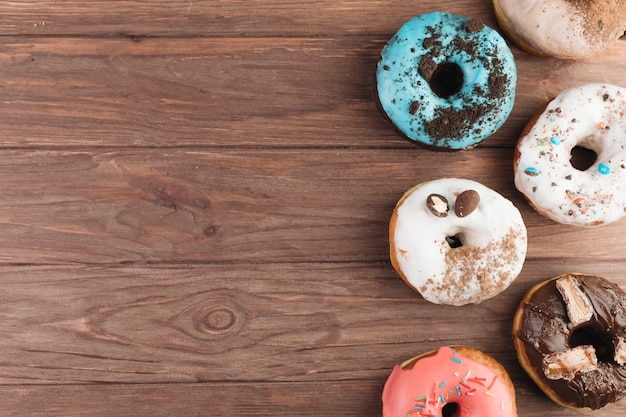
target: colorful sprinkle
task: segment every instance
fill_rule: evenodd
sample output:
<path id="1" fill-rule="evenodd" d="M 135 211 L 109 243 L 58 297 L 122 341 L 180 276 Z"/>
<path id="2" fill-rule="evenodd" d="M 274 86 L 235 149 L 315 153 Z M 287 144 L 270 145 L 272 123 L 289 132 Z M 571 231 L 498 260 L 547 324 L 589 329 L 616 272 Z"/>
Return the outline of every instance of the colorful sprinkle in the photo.
<path id="1" fill-rule="evenodd" d="M 461 396 L 462 394 L 459 386 L 457 386 L 455 387 L 457 394 L 457 395 Z"/>
<path id="2" fill-rule="evenodd" d="M 605 163 L 600 163 L 598 167 L 598 171 L 603 175 L 606 175 L 610 173 L 611 171 L 610 167 L 604 164 Z"/>
<path id="3" fill-rule="evenodd" d="M 525 169 L 524 173 L 527 175 L 531 176 L 535 176 L 539 175 L 539 171 L 537 168 L 533 167 L 529 167 Z"/>
<path id="4" fill-rule="evenodd" d="M 551 138 L 551 142 L 555 145 L 557 145 L 561 144 L 561 138 L 559 136 L 555 136 Z"/>
<path id="5" fill-rule="evenodd" d="M 442 381 L 444 382 L 439 383 L 439 387 L 442 387 L 446 385 L 446 381 Z"/>
<path id="6" fill-rule="evenodd" d="M 442 404 L 446 403 L 445 402 L 445 400 L 442 394 L 441 393 L 439 397 Z"/>
<path id="7" fill-rule="evenodd" d="M 475 377 L 470 380 L 470 381 L 474 382 L 479 383 L 479 384 L 484 386 L 486 384 L 484 384 L 486 380 L 487 379 L 479 377 Z"/>
<path id="8" fill-rule="evenodd" d="M 491 391 L 485 391 L 485 395 L 492 397 L 496 397 L 495 396 Z"/>
<path id="9" fill-rule="evenodd" d="M 421 395 L 423 396 L 417 397 L 416 396 L 415 401 L 421 401 L 426 399 L 428 397 L 425 395 Z"/>
<path id="10" fill-rule="evenodd" d="M 494 385 L 497 379 L 497 374 L 489 385 L 488 384 L 487 390 L 491 390 L 491 389 Z"/>
<path id="11" fill-rule="evenodd" d="M 450 359 L 455 362 L 461 364 L 462 362 L 462 360 L 458 358 L 454 357 L 451 357 Z"/>

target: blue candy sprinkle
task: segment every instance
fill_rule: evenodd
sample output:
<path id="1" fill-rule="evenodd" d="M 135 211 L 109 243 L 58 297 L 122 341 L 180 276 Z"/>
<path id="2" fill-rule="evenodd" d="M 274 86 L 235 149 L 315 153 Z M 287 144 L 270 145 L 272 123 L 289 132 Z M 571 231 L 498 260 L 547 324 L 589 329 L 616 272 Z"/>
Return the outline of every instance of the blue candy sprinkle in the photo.
<path id="1" fill-rule="evenodd" d="M 561 142 L 561 138 L 559 136 L 555 136 L 551 138 L 551 142 L 555 145 L 559 145 Z"/>
<path id="2" fill-rule="evenodd" d="M 610 173 L 611 171 L 610 167 L 604 164 L 605 163 L 600 163 L 598 167 L 598 171 L 603 175 L 606 175 Z"/>
<path id="3" fill-rule="evenodd" d="M 535 176 L 539 175 L 539 171 L 537 168 L 533 167 L 529 167 L 525 169 L 524 173 L 530 176 Z"/>

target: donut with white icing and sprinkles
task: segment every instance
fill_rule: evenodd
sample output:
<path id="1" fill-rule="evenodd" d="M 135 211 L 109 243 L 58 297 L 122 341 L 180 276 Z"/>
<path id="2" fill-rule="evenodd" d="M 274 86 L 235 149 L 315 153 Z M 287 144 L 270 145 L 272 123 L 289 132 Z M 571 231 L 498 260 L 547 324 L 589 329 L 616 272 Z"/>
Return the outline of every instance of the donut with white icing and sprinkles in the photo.
<path id="1" fill-rule="evenodd" d="M 445 347 L 420 355 L 395 366 L 384 387 L 382 396 L 383 408 L 383 417 L 430 417 L 453 416 L 517 417 L 514 386 L 505 368 L 492 357 L 476 349 L 464 346 Z"/>
<path id="2" fill-rule="evenodd" d="M 455 150 L 471 148 L 490 136 L 504 124 L 513 107 L 517 77 L 516 68 L 513 56 L 504 39 L 495 31 L 475 19 L 442 12 L 435 12 L 414 17 L 403 25 L 382 50 L 376 73 L 378 101 L 385 114 L 397 129 L 412 142 L 442 150 Z"/>
<path id="3" fill-rule="evenodd" d="M 548 103 L 546 107 L 532 118 L 518 140 L 514 162 L 515 186 L 527 199 L 537 212 L 559 223 L 588 227 L 604 225 L 614 222 L 626 215 L 626 89 L 608 84 L 590 84 L 566 90 Z M 596 160 L 587 168 L 582 170 L 571 165 L 572 151 L 575 147 L 583 148 L 596 152 Z"/>
<path id="4" fill-rule="evenodd" d="M 527 231 L 519 210 L 507 199 L 495 191 L 473 180 L 454 178 L 444 178 L 419 184 L 405 193 L 395 207 L 389 224 L 390 256 L 392 264 L 400 277 L 413 289 L 421 294 L 427 301 L 438 304 L 460 305 L 479 303 L 504 291 L 520 273 L 525 259 L 527 248 Z"/>

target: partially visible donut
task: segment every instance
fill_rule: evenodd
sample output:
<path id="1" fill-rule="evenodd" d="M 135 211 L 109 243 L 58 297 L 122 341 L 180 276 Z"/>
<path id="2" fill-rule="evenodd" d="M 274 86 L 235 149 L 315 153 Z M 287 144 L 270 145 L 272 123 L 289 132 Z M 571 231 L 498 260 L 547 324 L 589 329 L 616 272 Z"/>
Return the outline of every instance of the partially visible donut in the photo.
<path id="1" fill-rule="evenodd" d="M 517 417 L 514 386 L 505 368 L 492 357 L 476 349 L 464 346 L 445 347 L 420 355 L 395 366 L 384 387 L 382 396 L 383 406 L 383 417 L 433 417 L 450 416 Z"/>
<path id="2" fill-rule="evenodd" d="M 493 190 L 475 181 L 456 178 L 444 178 L 419 184 L 406 192 L 398 202 L 392 214 L 389 227 L 390 255 L 392 265 L 403 280 L 428 301 L 436 304 L 461 305 L 472 303 L 479 303 L 498 294 L 507 288 L 520 272 L 524 263 L 527 247 L 527 231 L 519 211 L 510 201 Z"/>
<path id="3" fill-rule="evenodd" d="M 565 90 L 561 93 L 531 119 L 518 140 L 514 161 L 515 185 L 538 212 L 559 223 L 581 226 L 597 226 L 612 223 L 626 215 L 626 89 L 608 84 L 590 84 Z M 572 151 L 575 147 L 587 148 L 598 154 L 595 162 L 585 170 L 576 169 L 571 163 Z"/>
<path id="4" fill-rule="evenodd" d="M 601 52 L 622 35 L 626 29 L 626 2 L 622 0 L 493 0 L 497 19 L 504 33 L 516 44 L 525 51 L 542 56 L 550 56 L 563 59 L 574 59 L 587 57 Z"/>
<path id="5" fill-rule="evenodd" d="M 566 273 L 535 285 L 530 289 L 522 299 L 514 317 L 513 328 L 513 339 L 520 364 L 548 397 L 564 407 L 598 409 L 623 397 L 626 393 L 626 293 L 617 285 L 599 277 L 581 274 Z"/>
<path id="6" fill-rule="evenodd" d="M 507 119 L 513 107 L 517 77 L 514 58 L 504 39 L 494 30 L 484 25 L 478 20 L 442 12 L 435 12 L 414 17 L 402 26 L 382 50 L 376 73 L 378 100 L 384 112 L 401 133 L 412 142 L 439 149 L 455 150 L 471 148 L 493 134 Z"/>

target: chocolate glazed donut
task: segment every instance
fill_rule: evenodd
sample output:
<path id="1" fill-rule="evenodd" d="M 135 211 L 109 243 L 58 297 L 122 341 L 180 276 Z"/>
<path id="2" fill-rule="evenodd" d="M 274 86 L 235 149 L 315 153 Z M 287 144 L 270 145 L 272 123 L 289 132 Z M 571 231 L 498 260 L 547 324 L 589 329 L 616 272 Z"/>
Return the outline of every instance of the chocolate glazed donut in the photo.
<path id="1" fill-rule="evenodd" d="M 566 273 L 532 287 L 522 300 L 514 318 L 513 333 L 514 342 L 520 364 L 549 398 L 564 407 L 598 409 L 623 397 L 626 393 L 626 293 L 618 286 L 602 278 L 582 274 Z"/>

